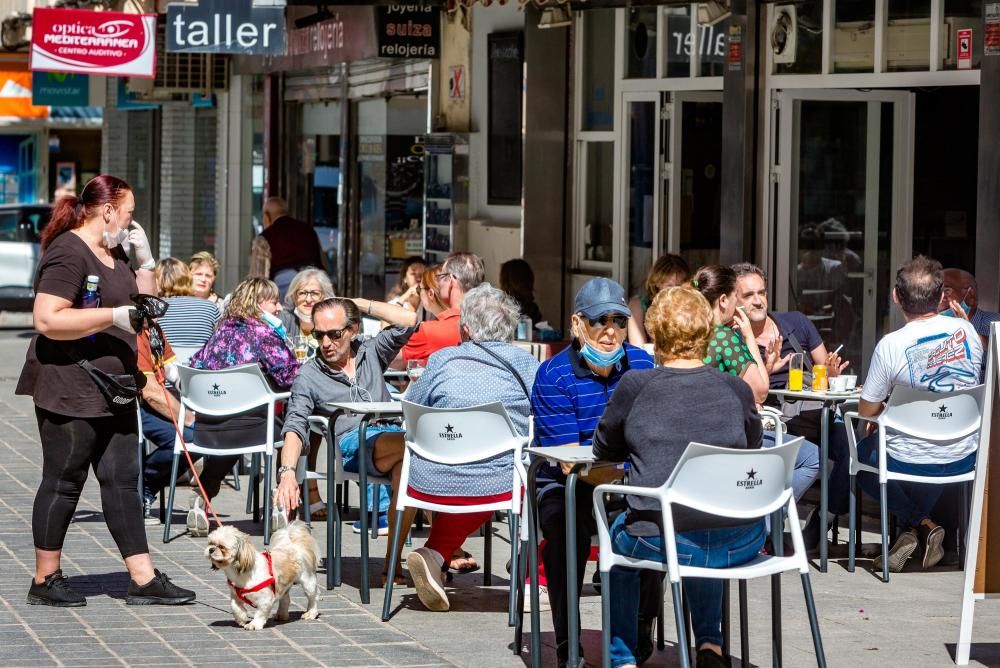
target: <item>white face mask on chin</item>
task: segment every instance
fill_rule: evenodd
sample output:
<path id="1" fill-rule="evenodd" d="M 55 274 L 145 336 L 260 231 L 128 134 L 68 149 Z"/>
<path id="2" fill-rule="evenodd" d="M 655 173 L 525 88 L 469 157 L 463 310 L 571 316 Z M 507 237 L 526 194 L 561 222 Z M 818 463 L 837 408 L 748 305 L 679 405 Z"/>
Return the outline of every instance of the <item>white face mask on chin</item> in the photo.
<path id="1" fill-rule="evenodd" d="M 300 309 L 297 306 L 294 310 L 296 317 L 301 321 L 308 324 L 312 324 L 311 313 L 309 312 L 304 312 Z"/>
<path id="2" fill-rule="evenodd" d="M 122 246 L 123 250 L 127 253 L 129 252 L 128 229 L 121 229 L 115 234 L 110 233 L 106 228 L 103 234 L 103 243 L 108 250 L 112 250 L 118 246 Z"/>

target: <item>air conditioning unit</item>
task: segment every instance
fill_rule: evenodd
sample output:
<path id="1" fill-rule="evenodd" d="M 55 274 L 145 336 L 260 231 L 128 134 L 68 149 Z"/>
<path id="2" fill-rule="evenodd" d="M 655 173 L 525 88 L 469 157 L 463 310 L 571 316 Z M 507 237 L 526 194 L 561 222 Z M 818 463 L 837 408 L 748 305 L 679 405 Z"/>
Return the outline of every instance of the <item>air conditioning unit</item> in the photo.
<path id="1" fill-rule="evenodd" d="M 769 33 L 769 40 L 773 55 L 773 62 L 779 64 L 792 64 L 796 61 L 797 39 L 797 10 L 795 5 L 775 5 L 772 12 Z"/>
<path id="2" fill-rule="evenodd" d="M 156 70 L 154 79 L 132 78 L 128 79 L 126 84 L 129 91 L 135 93 L 140 100 L 155 102 L 186 99 L 193 93 L 205 94 L 227 90 L 229 81 L 229 56 L 217 54 L 185 53 L 166 52 L 166 26 L 162 15 L 157 25 L 156 50 Z"/>
<path id="3" fill-rule="evenodd" d="M 887 70 L 926 70 L 929 66 L 930 36 L 930 18 L 925 18 L 889 20 L 886 29 L 885 52 Z M 872 71 L 874 62 L 875 26 L 872 22 L 861 21 L 857 22 L 844 22 L 836 25 L 833 37 L 833 61 L 835 71 Z"/>

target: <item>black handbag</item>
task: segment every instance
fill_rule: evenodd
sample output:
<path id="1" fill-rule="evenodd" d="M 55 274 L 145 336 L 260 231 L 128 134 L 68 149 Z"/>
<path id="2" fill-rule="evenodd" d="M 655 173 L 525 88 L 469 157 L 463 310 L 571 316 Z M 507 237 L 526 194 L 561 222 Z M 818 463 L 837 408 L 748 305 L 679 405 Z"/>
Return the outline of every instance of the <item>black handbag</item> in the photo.
<path id="1" fill-rule="evenodd" d="M 145 384 L 145 376 L 141 374 L 109 374 L 97 368 L 88 360 L 78 359 L 77 363 L 88 373 L 107 402 L 110 409 L 114 412 L 122 411 L 135 407 L 137 398 Z"/>

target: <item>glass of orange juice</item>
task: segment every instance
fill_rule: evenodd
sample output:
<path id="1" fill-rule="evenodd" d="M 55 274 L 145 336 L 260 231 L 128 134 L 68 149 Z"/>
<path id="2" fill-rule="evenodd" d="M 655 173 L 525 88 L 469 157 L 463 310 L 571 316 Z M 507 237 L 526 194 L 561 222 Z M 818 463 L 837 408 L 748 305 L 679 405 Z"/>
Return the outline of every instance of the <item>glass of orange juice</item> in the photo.
<path id="1" fill-rule="evenodd" d="M 791 357 L 789 364 L 788 385 L 788 389 L 792 391 L 803 391 L 803 353 L 794 353 Z"/>

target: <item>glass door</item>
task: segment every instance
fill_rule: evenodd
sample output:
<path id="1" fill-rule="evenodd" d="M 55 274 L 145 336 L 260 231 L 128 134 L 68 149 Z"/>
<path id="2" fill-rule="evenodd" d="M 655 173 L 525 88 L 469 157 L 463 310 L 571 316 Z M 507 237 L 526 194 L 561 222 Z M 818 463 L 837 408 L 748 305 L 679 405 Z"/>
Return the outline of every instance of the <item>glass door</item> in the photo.
<path id="1" fill-rule="evenodd" d="M 624 126 L 620 143 L 621 151 L 620 166 L 621 186 L 619 204 L 624 225 L 616 228 L 618 234 L 623 237 L 615 247 L 624 249 L 619 258 L 619 276 L 623 277 L 623 285 L 629 295 L 639 294 L 654 260 L 653 251 L 659 244 L 657 219 L 660 208 L 661 185 L 660 130 L 661 110 L 660 93 L 624 94 Z"/>
<path id="2" fill-rule="evenodd" d="M 902 324 L 890 306 L 891 281 L 896 266 L 908 259 L 912 232 L 912 165 L 913 109 L 912 94 L 905 91 L 823 91 L 778 92 L 774 124 L 777 144 L 773 172 L 778 181 L 776 215 L 776 261 L 772 291 L 775 309 L 802 311 L 815 324 L 829 351 L 843 346 L 841 353 L 862 374 L 880 336 Z"/>

